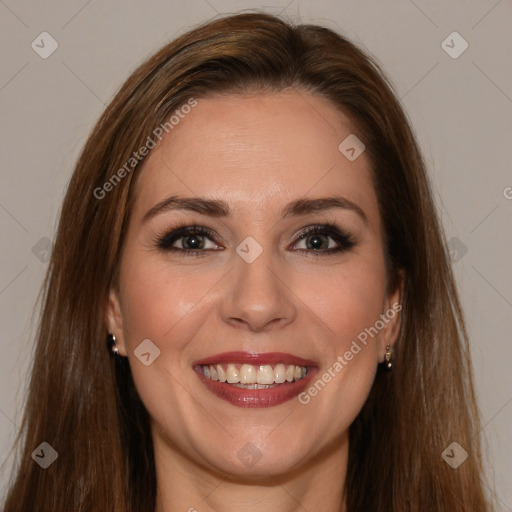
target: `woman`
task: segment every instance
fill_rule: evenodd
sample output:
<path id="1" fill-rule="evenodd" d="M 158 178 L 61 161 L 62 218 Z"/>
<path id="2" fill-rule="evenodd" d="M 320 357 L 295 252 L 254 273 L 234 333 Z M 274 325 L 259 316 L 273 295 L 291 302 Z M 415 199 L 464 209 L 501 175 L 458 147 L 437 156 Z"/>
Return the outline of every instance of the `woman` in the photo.
<path id="1" fill-rule="evenodd" d="M 472 382 L 465 325 L 422 158 L 404 114 L 378 66 L 356 46 L 324 27 L 302 25 L 294 27 L 268 14 L 242 14 L 207 23 L 168 44 L 132 74 L 103 114 L 83 149 L 67 191 L 47 278 L 33 371 L 20 442 L 20 464 L 5 505 L 5 511 L 135 511 L 222 510 L 443 511 L 492 510 L 484 492 L 478 435 L 479 421 Z"/>

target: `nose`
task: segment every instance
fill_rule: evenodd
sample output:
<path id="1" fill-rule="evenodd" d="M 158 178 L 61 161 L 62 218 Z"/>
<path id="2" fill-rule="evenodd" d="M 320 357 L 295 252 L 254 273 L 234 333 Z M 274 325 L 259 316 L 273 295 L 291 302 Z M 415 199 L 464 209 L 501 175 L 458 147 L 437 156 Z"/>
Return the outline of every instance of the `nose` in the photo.
<path id="1" fill-rule="evenodd" d="M 294 292 L 286 285 L 286 274 L 273 268 L 270 260 L 271 254 L 267 258 L 266 251 L 264 251 L 255 261 L 248 263 L 236 255 L 235 267 L 230 274 L 226 291 L 225 299 L 222 304 L 222 317 L 224 321 L 238 328 L 244 328 L 254 332 L 261 332 L 284 326 L 294 321 L 297 313 Z"/>

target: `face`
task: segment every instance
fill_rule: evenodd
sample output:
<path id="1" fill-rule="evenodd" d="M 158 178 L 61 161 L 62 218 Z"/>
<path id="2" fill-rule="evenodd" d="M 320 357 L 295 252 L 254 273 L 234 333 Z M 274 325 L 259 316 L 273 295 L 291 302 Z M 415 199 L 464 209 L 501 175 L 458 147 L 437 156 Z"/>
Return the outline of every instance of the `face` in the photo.
<path id="1" fill-rule="evenodd" d="M 120 266 L 119 291 L 111 290 L 107 319 L 109 330 L 116 335 L 121 356 L 128 357 L 136 387 L 151 419 L 156 453 L 167 452 L 204 468 L 254 477 L 296 470 L 328 455 L 330 447 L 346 445 L 348 428 L 361 409 L 373 383 L 378 363 L 384 359 L 385 345 L 396 340 L 399 324 L 399 290 L 388 295 L 380 218 L 366 153 L 351 161 L 337 148 L 354 130 L 349 120 L 327 100 L 302 92 L 283 92 L 256 96 L 216 96 L 200 100 L 149 155 L 139 176 Z"/>

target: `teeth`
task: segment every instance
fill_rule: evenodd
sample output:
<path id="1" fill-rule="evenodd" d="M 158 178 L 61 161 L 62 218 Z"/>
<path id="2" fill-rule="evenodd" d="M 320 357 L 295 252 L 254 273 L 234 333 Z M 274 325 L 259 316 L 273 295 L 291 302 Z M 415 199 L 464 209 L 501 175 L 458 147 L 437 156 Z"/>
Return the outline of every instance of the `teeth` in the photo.
<path id="1" fill-rule="evenodd" d="M 274 382 L 274 371 L 271 365 L 265 365 L 264 366 L 260 366 L 260 367 L 257 373 L 257 380 L 258 384 L 273 384 Z"/>
<path id="2" fill-rule="evenodd" d="M 224 370 L 221 365 L 217 365 L 217 370 L 218 378 L 220 382 L 226 382 L 227 378 L 226 372 Z"/>
<path id="3" fill-rule="evenodd" d="M 261 389 L 270 387 L 287 382 L 291 382 L 299 380 L 306 376 L 308 371 L 307 367 L 291 365 L 287 365 L 280 363 L 272 367 L 272 365 L 261 365 L 257 366 L 248 364 L 235 364 L 231 363 L 224 367 L 220 364 L 214 365 L 203 365 L 202 369 L 205 376 L 213 380 L 230 383 L 238 387 L 253 389 Z"/>
<path id="4" fill-rule="evenodd" d="M 279 384 L 266 385 L 256 384 L 258 383 L 252 384 L 246 384 L 234 383 L 236 384 L 231 384 L 235 387 L 246 389 L 268 389 L 274 387 L 275 387 Z"/>
<path id="5" fill-rule="evenodd" d="M 243 364 L 240 369 L 240 384 L 253 384 L 257 383 L 263 384 L 267 384 L 267 382 L 260 382 L 260 370 L 257 370 L 254 366 L 247 364 Z M 270 382 L 271 383 L 274 381 Z"/>
<path id="6" fill-rule="evenodd" d="M 240 382 L 239 376 L 239 372 L 235 366 L 234 364 L 228 364 L 227 371 L 227 382 L 230 383 L 236 383 Z"/>
<path id="7" fill-rule="evenodd" d="M 286 370 L 284 365 L 282 364 L 277 364 L 275 368 L 274 369 L 274 381 L 277 383 L 284 383 L 286 379 Z"/>

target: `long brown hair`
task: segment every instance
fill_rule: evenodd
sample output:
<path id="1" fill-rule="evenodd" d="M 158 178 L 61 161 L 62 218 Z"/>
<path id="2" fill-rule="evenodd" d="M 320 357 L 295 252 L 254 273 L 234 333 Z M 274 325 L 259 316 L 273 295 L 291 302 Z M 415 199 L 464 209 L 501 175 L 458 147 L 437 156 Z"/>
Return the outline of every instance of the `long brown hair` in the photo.
<path id="1" fill-rule="evenodd" d="M 105 316 L 109 287 L 115 283 L 133 196 L 134 177 L 140 172 L 143 158 L 100 198 L 95 194 L 133 155 L 161 123 L 192 97 L 199 100 L 213 93 L 243 94 L 250 92 L 280 91 L 291 88 L 322 96 L 350 117 L 367 150 L 384 229 L 389 288 L 395 287 L 400 268 L 405 274 L 401 331 L 395 346 L 394 370 L 390 373 L 378 372 L 368 400 L 351 427 L 346 494 L 348 512 L 430 511 L 491 511 L 491 506 L 485 498 L 479 438 L 479 417 L 474 395 L 466 329 L 447 253 L 445 239 L 436 211 L 425 167 L 410 126 L 390 86 L 377 64 L 363 51 L 333 31 L 314 25 L 293 25 L 269 14 L 251 13 L 219 19 L 188 32 L 158 51 L 129 77 L 101 117 L 85 145 L 72 176 L 62 208 L 55 244 L 43 288 L 41 314 L 29 391 L 19 441 L 19 462 L 5 506 L 6 512 L 74 511 L 119 512 L 155 510 L 156 478 L 148 415 L 134 387 L 127 359 L 109 357 Z M 31 459 L 31 453 L 44 440 L 58 452 L 58 459 L 45 471 Z M 443 450 L 455 441 L 469 453 L 468 459 L 454 470 L 442 459 Z"/>

